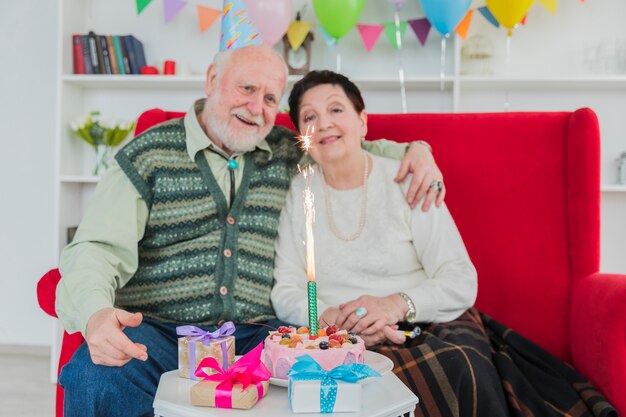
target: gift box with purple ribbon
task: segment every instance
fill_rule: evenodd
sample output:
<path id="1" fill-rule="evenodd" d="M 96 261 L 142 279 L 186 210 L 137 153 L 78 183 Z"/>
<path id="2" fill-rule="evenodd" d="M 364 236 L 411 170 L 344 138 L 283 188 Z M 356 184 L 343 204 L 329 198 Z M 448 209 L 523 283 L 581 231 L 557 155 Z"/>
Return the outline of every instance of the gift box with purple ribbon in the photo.
<path id="1" fill-rule="evenodd" d="M 191 387 L 191 405 L 224 408 L 249 409 L 268 393 L 269 386 L 268 381 L 271 374 L 261 361 L 260 358 L 263 347 L 262 343 L 240 358 L 228 369 L 223 369 L 214 358 L 206 358 L 202 360 L 195 373 L 202 380 Z"/>
<path id="2" fill-rule="evenodd" d="M 176 329 L 178 335 L 183 337 L 178 338 L 178 362 L 179 376 L 182 377 L 197 380 L 195 372 L 202 359 L 210 357 L 215 358 L 222 368 L 227 369 L 234 363 L 235 349 L 235 339 L 232 335 L 236 329 L 232 322 L 226 322 L 216 330 L 212 332 L 205 331 L 195 326 L 188 325 L 184 326 L 178 326 Z"/>

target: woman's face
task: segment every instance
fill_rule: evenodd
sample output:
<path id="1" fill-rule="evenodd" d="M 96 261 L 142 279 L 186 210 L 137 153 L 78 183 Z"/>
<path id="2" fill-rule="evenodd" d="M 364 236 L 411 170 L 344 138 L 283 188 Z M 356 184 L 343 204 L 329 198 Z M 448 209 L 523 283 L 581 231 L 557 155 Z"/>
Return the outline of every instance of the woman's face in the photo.
<path id="1" fill-rule="evenodd" d="M 365 112 L 357 113 L 352 103 L 339 85 L 321 84 L 305 92 L 302 97 L 299 112 L 299 123 L 303 133 L 314 128 L 311 147 L 309 153 L 318 164 L 323 165 L 329 162 L 338 162 L 356 153 L 360 154 L 361 140 L 367 132 L 367 116 Z"/>

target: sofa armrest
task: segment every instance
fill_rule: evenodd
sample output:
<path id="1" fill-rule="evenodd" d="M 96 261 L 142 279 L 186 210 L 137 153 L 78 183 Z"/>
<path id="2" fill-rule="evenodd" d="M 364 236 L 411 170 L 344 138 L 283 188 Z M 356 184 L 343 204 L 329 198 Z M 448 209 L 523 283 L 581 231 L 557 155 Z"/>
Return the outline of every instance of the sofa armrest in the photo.
<path id="1" fill-rule="evenodd" d="M 618 410 L 622 414 L 626 415 L 626 397 L 623 390 L 626 385 L 626 275 L 596 273 L 578 280 L 574 288 L 571 309 L 570 334 L 573 366 L 592 381 L 596 386 Z"/>
<path id="2" fill-rule="evenodd" d="M 61 276 L 58 269 L 52 269 L 41 277 L 37 284 L 37 297 L 40 308 L 49 315 L 56 318 L 57 316 L 55 308 L 56 292 L 56 288 L 61 278 Z"/>

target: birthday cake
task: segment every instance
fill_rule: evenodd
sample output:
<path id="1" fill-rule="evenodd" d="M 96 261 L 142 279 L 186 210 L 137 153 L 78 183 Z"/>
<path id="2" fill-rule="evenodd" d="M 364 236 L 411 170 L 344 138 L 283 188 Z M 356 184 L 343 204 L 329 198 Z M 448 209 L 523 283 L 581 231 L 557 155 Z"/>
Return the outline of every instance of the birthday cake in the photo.
<path id="1" fill-rule="evenodd" d="M 271 331 L 265 341 L 263 356 L 263 362 L 274 378 L 287 379 L 287 373 L 295 362 L 297 357 L 305 354 L 309 355 L 320 364 L 323 369 L 329 370 L 343 364 L 356 363 L 364 363 L 365 345 L 361 338 L 344 330 L 338 330 L 333 326 L 318 330 L 318 338 L 310 337 L 308 328 L 304 327 L 298 328 L 281 326 L 275 331 Z"/>

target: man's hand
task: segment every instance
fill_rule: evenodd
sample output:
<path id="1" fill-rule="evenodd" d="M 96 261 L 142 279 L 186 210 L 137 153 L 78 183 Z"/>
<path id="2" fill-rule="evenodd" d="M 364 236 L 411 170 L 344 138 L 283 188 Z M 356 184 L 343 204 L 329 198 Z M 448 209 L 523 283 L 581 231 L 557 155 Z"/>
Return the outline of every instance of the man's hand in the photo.
<path id="1" fill-rule="evenodd" d="M 96 312 L 89 318 L 86 329 L 86 340 L 88 344 L 90 355 L 94 364 L 109 366 L 123 366 L 133 358 L 145 361 L 148 357 L 146 345 L 132 342 L 122 331 L 126 326 L 135 327 L 139 326 L 142 321 L 142 314 L 138 313 L 132 314 L 124 310 L 113 308 L 105 308 Z"/>
<path id="2" fill-rule="evenodd" d="M 439 208 L 445 197 L 446 190 L 444 185 L 439 192 L 431 186 L 435 181 L 441 181 L 443 185 L 443 176 L 436 164 L 433 156 L 427 146 L 415 142 L 411 143 L 404 157 L 401 162 L 400 168 L 394 180 L 397 182 L 401 182 L 405 179 L 409 172 L 413 174 L 411 182 L 407 192 L 406 198 L 411 208 L 415 207 L 420 199 L 425 196 L 422 206 L 422 211 L 428 211 L 433 201 Z"/>

